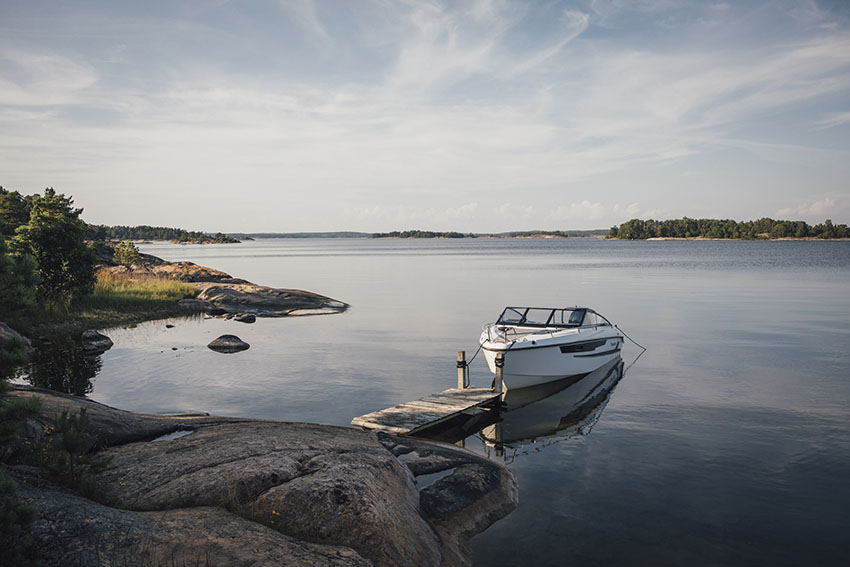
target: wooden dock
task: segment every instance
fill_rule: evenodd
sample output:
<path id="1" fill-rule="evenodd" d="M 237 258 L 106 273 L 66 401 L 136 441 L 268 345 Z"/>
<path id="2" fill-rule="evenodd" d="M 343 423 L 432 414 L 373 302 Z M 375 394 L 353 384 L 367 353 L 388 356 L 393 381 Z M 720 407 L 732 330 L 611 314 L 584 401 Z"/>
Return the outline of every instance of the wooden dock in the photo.
<path id="1" fill-rule="evenodd" d="M 350 424 L 368 429 L 376 429 L 398 434 L 409 434 L 414 435 L 432 427 L 463 415 L 475 416 L 497 406 L 501 397 L 500 393 L 489 388 L 453 388 L 390 408 L 370 413 L 353 419 Z"/>

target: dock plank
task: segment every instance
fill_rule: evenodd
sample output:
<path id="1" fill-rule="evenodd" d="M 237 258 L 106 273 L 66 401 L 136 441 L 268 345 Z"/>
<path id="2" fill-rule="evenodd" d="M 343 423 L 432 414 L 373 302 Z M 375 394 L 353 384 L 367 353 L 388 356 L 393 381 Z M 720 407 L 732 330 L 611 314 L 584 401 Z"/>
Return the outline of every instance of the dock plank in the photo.
<path id="1" fill-rule="evenodd" d="M 483 411 L 482 406 L 492 405 L 500 398 L 499 394 L 490 389 L 480 388 L 471 388 L 465 389 L 453 388 L 386 409 L 373 412 L 352 419 L 351 424 L 368 429 L 377 429 L 393 433 L 404 434 L 421 431 L 462 414 L 474 414 Z"/>

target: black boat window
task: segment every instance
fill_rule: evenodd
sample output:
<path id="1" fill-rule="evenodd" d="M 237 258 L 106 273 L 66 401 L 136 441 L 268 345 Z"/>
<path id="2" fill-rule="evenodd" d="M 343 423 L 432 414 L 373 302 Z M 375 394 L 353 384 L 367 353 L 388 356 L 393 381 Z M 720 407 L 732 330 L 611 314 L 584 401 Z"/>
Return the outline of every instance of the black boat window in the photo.
<path id="1" fill-rule="evenodd" d="M 545 326 L 549 324 L 552 318 L 553 310 L 551 309 L 529 308 L 526 313 L 523 323 L 532 326 Z"/>
<path id="2" fill-rule="evenodd" d="M 507 307 L 504 311 L 497 322 L 499 324 L 509 324 L 516 325 L 522 323 L 525 318 L 525 312 L 529 309 L 525 308 L 519 308 Z"/>
<path id="3" fill-rule="evenodd" d="M 559 308 L 507 307 L 497 320 L 497 324 L 509 326 L 544 327 L 570 328 L 606 325 L 612 325 L 609 321 L 591 309 L 585 308 Z"/>

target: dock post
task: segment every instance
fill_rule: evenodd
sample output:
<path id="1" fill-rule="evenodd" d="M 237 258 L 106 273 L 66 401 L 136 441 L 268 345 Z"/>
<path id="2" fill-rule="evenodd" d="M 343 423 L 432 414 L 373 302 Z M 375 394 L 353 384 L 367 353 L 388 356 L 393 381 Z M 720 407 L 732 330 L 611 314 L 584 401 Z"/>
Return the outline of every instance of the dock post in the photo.
<path id="1" fill-rule="evenodd" d="M 468 370 L 465 359 L 465 351 L 461 350 L 457 354 L 458 383 L 458 389 L 464 389 L 469 386 L 468 374 Z"/>
<path id="2" fill-rule="evenodd" d="M 496 371 L 495 376 L 495 383 L 494 388 L 495 392 L 500 393 L 504 393 L 503 386 L 502 371 L 504 364 L 504 353 L 501 352 L 496 355 L 495 362 Z"/>

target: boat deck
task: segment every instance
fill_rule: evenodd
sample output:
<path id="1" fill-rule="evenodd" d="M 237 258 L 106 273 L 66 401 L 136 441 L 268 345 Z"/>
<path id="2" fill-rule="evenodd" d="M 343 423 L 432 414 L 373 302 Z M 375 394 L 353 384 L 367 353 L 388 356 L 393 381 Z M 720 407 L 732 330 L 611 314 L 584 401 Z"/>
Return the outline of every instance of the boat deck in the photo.
<path id="1" fill-rule="evenodd" d="M 387 431 L 391 433 L 413 435 L 462 415 L 475 416 L 497 405 L 502 395 L 489 388 L 453 388 L 409 402 L 354 418 L 350 424 L 367 429 Z"/>

